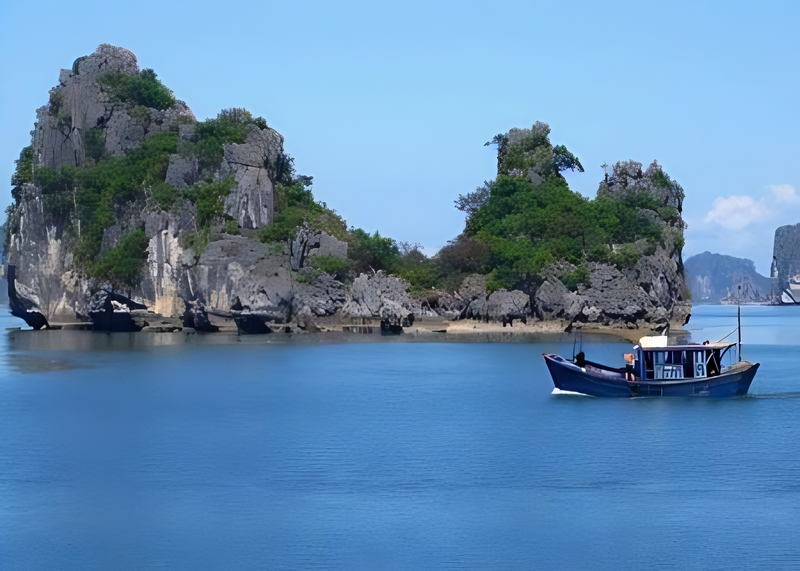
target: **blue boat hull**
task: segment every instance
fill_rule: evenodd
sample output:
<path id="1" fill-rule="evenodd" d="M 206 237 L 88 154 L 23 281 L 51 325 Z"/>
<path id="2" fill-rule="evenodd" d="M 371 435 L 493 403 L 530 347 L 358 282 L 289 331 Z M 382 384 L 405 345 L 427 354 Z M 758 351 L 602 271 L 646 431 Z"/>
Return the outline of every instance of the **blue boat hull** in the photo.
<path id="1" fill-rule="evenodd" d="M 684 397 L 695 396 L 720 398 L 746 395 L 759 367 L 759 363 L 753 364 L 744 362 L 717 376 L 698 379 L 670 380 L 648 380 L 628 383 L 621 374 L 606 373 L 600 374 L 593 374 L 569 361 L 558 356 L 544 354 L 544 358 L 556 388 L 565 391 L 600 397 L 642 397 L 663 396 Z"/>

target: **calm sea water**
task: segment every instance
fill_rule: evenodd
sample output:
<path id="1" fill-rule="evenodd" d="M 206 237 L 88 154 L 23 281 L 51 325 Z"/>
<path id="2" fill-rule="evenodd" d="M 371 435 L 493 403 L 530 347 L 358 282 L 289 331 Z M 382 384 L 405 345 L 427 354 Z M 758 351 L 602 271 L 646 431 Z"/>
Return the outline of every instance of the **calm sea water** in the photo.
<path id="1" fill-rule="evenodd" d="M 551 395 L 552 384 L 541 359 L 541 352 L 572 353 L 572 344 L 433 344 L 411 343 L 337 344 L 280 344 L 172 334 L 174 344 L 160 345 L 122 334 L 0 332 L 0 568 L 5 569 L 657 569 L 799 569 L 800 555 L 800 308 L 743 307 L 745 358 L 763 363 L 748 397 L 729 400 L 654 399 L 610 400 Z M 735 307 L 696 307 L 690 326 L 695 340 L 718 339 L 735 328 Z M 588 358 L 621 362 L 628 344 L 585 344 Z M 0 328 L 20 324 L 8 316 L 1 316 Z"/>

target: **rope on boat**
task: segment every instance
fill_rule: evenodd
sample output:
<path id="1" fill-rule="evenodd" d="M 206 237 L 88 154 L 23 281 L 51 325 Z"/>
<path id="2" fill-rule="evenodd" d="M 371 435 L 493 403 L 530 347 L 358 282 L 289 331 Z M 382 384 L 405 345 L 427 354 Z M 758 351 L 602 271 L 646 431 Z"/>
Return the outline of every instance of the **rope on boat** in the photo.
<path id="1" fill-rule="evenodd" d="M 738 327 L 736 328 L 728 334 L 719 340 L 717 343 L 724 341 L 724 340 L 737 331 L 738 331 L 739 328 Z"/>

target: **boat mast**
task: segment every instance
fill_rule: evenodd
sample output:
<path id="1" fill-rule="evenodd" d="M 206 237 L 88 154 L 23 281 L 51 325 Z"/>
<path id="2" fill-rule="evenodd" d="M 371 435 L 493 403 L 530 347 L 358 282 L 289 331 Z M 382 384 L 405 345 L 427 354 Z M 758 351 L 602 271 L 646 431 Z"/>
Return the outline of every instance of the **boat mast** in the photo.
<path id="1" fill-rule="evenodd" d="M 740 295 L 738 296 L 737 303 L 737 319 L 738 341 L 738 359 L 741 363 L 741 304 L 740 306 L 741 300 L 741 285 L 738 286 Z"/>

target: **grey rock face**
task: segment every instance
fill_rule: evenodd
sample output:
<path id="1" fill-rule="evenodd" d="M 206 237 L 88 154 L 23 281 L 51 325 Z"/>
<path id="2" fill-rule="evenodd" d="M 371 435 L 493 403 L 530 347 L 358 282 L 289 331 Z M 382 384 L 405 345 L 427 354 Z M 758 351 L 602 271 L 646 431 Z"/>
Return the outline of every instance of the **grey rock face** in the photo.
<path id="1" fill-rule="evenodd" d="M 316 230 L 311 229 L 307 223 L 297 229 L 295 236 L 290 245 L 291 259 L 291 264 L 292 270 L 297 271 L 304 267 L 306 259 L 313 248 L 319 248 L 320 242 L 320 232 Z"/>
<path id="2" fill-rule="evenodd" d="M 39 330 L 43 327 L 49 329 L 50 327 L 46 317 L 34 308 L 39 306 L 39 301 L 32 292 L 23 291 L 18 291 L 15 281 L 15 266 L 11 265 L 8 268 L 7 284 L 8 292 L 8 300 L 12 315 L 22 319 L 35 330 Z"/>
<path id="3" fill-rule="evenodd" d="M 140 327 L 140 331 L 147 332 L 151 332 L 164 333 L 180 331 L 184 328 L 180 319 L 176 317 L 166 317 L 151 311 L 145 310 L 131 310 L 131 319 Z"/>
<path id="4" fill-rule="evenodd" d="M 529 295 L 519 290 L 509 291 L 501 289 L 488 296 L 485 285 L 485 276 L 475 274 L 465 278 L 457 294 L 463 301 L 464 305 L 460 313 L 460 318 L 477 319 L 488 321 L 503 321 L 513 319 L 527 319 L 531 314 L 531 301 Z"/>
<path id="5" fill-rule="evenodd" d="M 327 274 L 322 274 L 310 284 L 294 283 L 293 315 L 304 315 L 308 317 L 317 317 L 333 315 L 342 309 L 347 300 L 347 294 L 342 283 L 337 281 Z"/>
<path id="6" fill-rule="evenodd" d="M 87 130 L 94 128 L 101 129 L 105 140 L 106 153 L 121 154 L 126 150 L 141 143 L 148 134 L 168 129 L 181 117 L 196 120 L 184 102 L 178 101 L 172 108 L 165 110 L 150 109 L 134 118 L 130 114 L 132 104 L 111 101 L 108 94 L 98 82 L 103 75 L 114 72 L 132 75 L 139 73 L 136 57 L 128 50 L 103 43 L 93 54 L 77 59 L 72 70 L 61 70 L 58 86 L 51 90 L 50 103 L 37 110 L 37 125 L 33 135 L 33 143 L 37 164 L 57 168 L 64 165 L 79 166 L 86 161 L 85 137 Z"/>
<path id="7" fill-rule="evenodd" d="M 691 292 L 693 301 L 697 303 L 719 304 L 723 297 L 730 301 L 740 298 L 743 303 L 759 302 L 764 303 L 768 302 L 772 295 L 773 285 L 770 278 L 761 275 L 757 272 L 753 261 L 729 256 L 705 252 L 688 258 L 684 264 L 686 280 Z M 737 289 L 739 285 L 743 286 L 741 292 Z"/>
<path id="8" fill-rule="evenodd" d="M 486 305 L 486 314 L 489 319 L 497 321 L 515 319 L 527 319 L 531 312 L 530 295 L 518 290 L 508 291 L 503 288 L 494 292 L 488 297 Z"/>
<path id="9" fill-rule="evenodd" d="M 322 231 L 319 238 L 319 247 L 309 250 L 308 255 L 311 256 L 321 255 L 334 256 L 346 260 L 348 252 L 348 246 L 347 242 L 342 241 L 335 237 L 327 234 L 326 232 Z"/>
<path id="10" fill-rule="evenodd" d="M 379 310 L 378 317 L 381 321 L 383 329 L 387 329 L 402 327 L 410 327 L 414 322 L 415 317 L 414 312 L 409 310 L 400 303 L 390 298 L 385 298 Z"/>
<path id="11" fill-rule="evenodd" d="M 772 276 L 775 280 L 775 286 L 778 293 L 788 288 L 790 280 L 800 273 L 800 224 L 788 225 L 777 228 L 775 232 L 773 253 Z"/>
<path id="12" fill-rule="evenodd" d="M 209 332 L 215 332 L 220 329 L 211 323 L 209 319 L 208 314 L 204 305 L 200 300 L 193 300 L 191 301 L 185 301 L 186 309 L 183 318 L 183 326 L 194 329 L 198 331 Z"/>
<path id="13" fill-rule="evenodd" d="M 463 299 L 439 290 L 432 290 L 417 298 L 420 303 L 422 316 L 437 316 L 444 317 L 448 319 L 457 319 L 468 304 Z"/>
<path id="14" fill-rule="evenodd" d="M 177 189 L 181 189 L 190 186 L 199 180 L 199 171 L 197 158 L 191 157 L 183 157 L 178 154 L 171 154 L 165 182 Z"/>
<path id="15" fill-rule="evenodd" d="M 239 236 L 229 236 L 224 239 L 212 242 L 208 245 L 191 272 L 191 294 L 195 297 L 202 292 L 208 308 L 226 311 L 233 309 L 247 313 L 263 315 L 276 322 L 286 322 L 291 318 L 292 298 L 292 279 L 289 256 L 285 247 L 264 244 Z"/>
<path id="16" fill-rule="evenodd" d="M 35 297 L 38 311 L 51 321 L 70 316 L 72 320 L 78 308 L 76 299 L 71 293 L 71 287 L 81 287 L 85 281 L 75 276 L 70 271 L 73 261 L 74 238 L 65 233 L 65 221 L 61 220 L 50 222 L 44 214 L 44 200 L 41 190 L 32 184 L 25 184 L 22 189 L 22 199 L 18 207 L 9 219 L 9 225 L 17 231 L 11 233 L 8 254 L 8 264 L 16 266 L 16 287 L 19 292 L 28 292 Z"/>
<path id="17" fill-rule="evenodd" d="M 593 323 L 615 326 L 657 328 L 668 324 L 683 325 L 691 310 L 691 304 L 682 298 L 686 288 L 680 262 L 680 253 L 667 240 L 667 248 L 659 247 L 653 255 L 641 257 L 635 267 L 622 271 L 612 265 L 589 263 L 589 283 L 579 285 L 577 293 L 569 291 L 559 279 L 565 274 L 574 271 L 576 267 L 566 264 L 546 267 L 541 273 L 545 279 L 535 292 L 533 303 L 536 315 L 541 319 L 560 319 L 577 323 Z"/>
<path id="18" fill-rule="evenodd" d="M 117 208 L 115 212 L 117 223 L 105 230 L 102 243 L 101 252 L 105 252 L 114 247 L 121 237 L 136 229 L 143 228 L 149 242 L 147 252 L 148 258 L 138 286 L 129 293 L 158 314 L 177 317 L 182 316 L 185 310 L 184 299 L 194 299 L 191 289 L 191 278 L 187 270 L 195 264 L 194 256 L 191 251 L 187 252 L 181 245 L 180 236 L 193 232 L 195 228 L 195 207 L 188 200 L 178 204 L 169 212 L 164 212 L 139 200 Z"/>
<path id="19" fill-rule="evenodd" d="M 478 273 L 465 277 L 458 291 L 458 296 L 462 298 L 467 304 L 477 299 L 486 297 L 485 276 L 479 274 Z"/>
<path id="20" fill-rule="evenodd" d="M 166 110 L 148 109 L 144 117 L 138 116 L 134 118 L 130 114 L 131 109 L 130 105 L 115 104 L 112 113 L 105 123 L 105 148 L 108 153 L 114 155 L 123 154 L 127 149 L 136 147 L 144 140 L 147 135 L 167 130 L 181 117 L 186 117 L 194 121 L 194 116 L 184 102 L 178 100 L 174 106 Z"/>
<path id="21" fill-rule="evenodd" d="M 295 237 L 290 244 L 292 269 L 297 271 L 305 267 L 307 258 L 313 255 L 333 255 L 345 260 L 347 257 L 347 244 L 324 232 L 310 228 L 306 222 L 303 226 L 298 228 Z"/>
<path id="22" fill-rule="evenodd" d="M 463 311 L 460 316 L 462 318 L 488 320 L 487 306 L 486 308 L 487 301 L 486 297 L 480 297 L 471 301 Z"/>
<path id="23" fill-rule="evenodd" d="M 378 318 L 391 324 L 406 327 L 413 323 L 414 315 L 420 315 L 422 311 L 420 304 L 407 294 L 408 283 L 398 277 L 386 275 L 381 270 L 372 276 L 362 274 L 354 280 L 350 298 L 342 309 L 342 315 L 349 317 L 367 317 Z"/>
<path id="24" fill-rule="evenodd" d="M 281 158 L 284 137 L 272 129 L 261 129 L 253 128 L 243 144 L 224 144 L 224 156 L 234 175 L 236 188 L 225 200 L 225 213 L 235 219 L 241 228 L 252 229 L 264 227 L 272 223 L 274 208 L 274 186 L 268 169 L 272 169 Z"/>
<path id="25" fill-rule="evenodd" d="M 538 288 L 535 295 L 535 301 L 536 313 L 540 319 L 548 319 L 559 318 L 571 321 L 580 313 L 583 308 L 584 302 L 577 294 L 570 292 L 558 278 L 550 276 Z"/>
<path id="26" fill-rule="evenodd" d="M 97 331 L 122 332 L 133 332 L 140 331 L 147 325 L 139 312 L 135 320 L 133 314 L 137 311 L 147 313 L 145 306 L 134 301 L 127 297 L 114 292 L 100 290 L 93 295 L 89 301 L 88 314 L 93 324 L 93 329 Z"/>
<path id="27" fill-rule="evenodd" d="M 195 227 L 196 210 L 192 204 L 186 201 L 175 206 L 168 214 L 158 210 L 151 210 L 143 212 L 140 219 L 144 224 L 145 233 L 148 239 L 148 258 L 139 289 L 143 300 L 147 305 L 159 314 L 176 317 L 181 316 L 184 310 L 183 299 L 196 299 L 192 293 L 192 277 L 188 270 L 194 263 L 194 257 L 181 246 L 181 236 L 192 232 Z"/>
<path id="28" fill-rule="evenodd" d="M 655 303 L 646 294 L 643 290 L 632 283 L 615 267 L 601 264 L 591 264 L 590 269 L 590 287 L 582 294 L 586 307 L 597 309 L 610 320 L 619 320 L 625 322 L 632 322 L 645 317 L 648 308 L 654 307 Z M 588 312 L 583 315 L 590 315 L 594 312 Z"/>
<path id="29" fill-rule="evenodd" d="M 105 124 L 113 113 L 113 106 L 97 81 L 100 76 L 110 72 L 117 72 L 132 75 L 139 72 L 135 56 L 127 50 L 103 44 L 92 55 L 81 58 L 75 62 L 72 71 L 62 70 L 59 76 L 60 85 L 51 90 L 50 104 L 37 110 L 37 125 L 34 135 L 34 148 L 40 165 L 58 168 L 63 165 L 79 166 L 86 159 L 83 136 L 87 129 Z"/>

